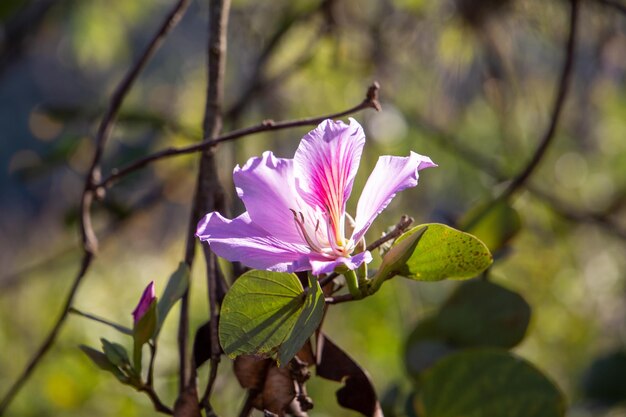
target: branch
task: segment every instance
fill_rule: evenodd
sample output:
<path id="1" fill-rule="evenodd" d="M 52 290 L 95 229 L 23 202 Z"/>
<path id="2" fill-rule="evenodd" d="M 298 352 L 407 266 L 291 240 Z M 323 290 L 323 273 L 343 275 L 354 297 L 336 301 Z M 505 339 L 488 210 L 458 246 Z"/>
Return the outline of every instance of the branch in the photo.
<path id="1" fill-rule="evenodd" d="M 206 102 L 203 125 L 204 137 L 210 140 L 218 136 L 222 127 L 222 109 L 224 76 L 226 59 L 226 37 L 230 7 L 230 0 L 214 0 L 209 3 L 209 32 L 207 54 L 208 77 Z M 196 240 L 195 233 L 198 221 L 208 211 L 225 211 L 225 197 L 217 173 L 217 165 L 213 147 L 204 147 L 201 155 L 195 194 L 193 198 L 185 249 L 185 261 L 190 268 L 194 262 Z M 182 298 L 178 340 L 180 364 L 179 381 L 179 395 L 181 396 L 191 388 L 196 393 L 195 367 L 188 358 L 188 320 L 189 310 L 187 290 Z M 206 264 L 209 296 L 209 308 L 211 319 L 211 335 L 217 334 L 217 304 L 215 295 L 217 283 L 217 263 L 215 257 L 207 247 L 203 246 Z M 211 368 L 216 372 L 220 354 L 218 345 L 216 350 L 217 335 L 211 345 Z M 210 393 L 210 386 L 207 386 L 207 398 Z"/>
<path id="2" fill-rule="evenodd" d="M 377 82 L 374 82 L 368 89 L 365 99 L 359 104 L 349 109 L 336 113 L 316 117 L 306 118 L 295 120 L 276 122 L 272 120 L 266 120 L 257 125 L 246 128 L 236 130 L 220 136 L 216 136 L 214 139 L 206 138 L 201 142 L 197 144 L 178 148 L 171 147 L 157 152 L 153 154 L 138 160 L 122 168 L 113 170 L 111 175 L 94 186 L 98 189 L 107 188 L 111 186 L 117 180 L 156 161 L 167 158 L 179 155 L 189 154 L 208 149 L 220 143 L 263 132 L 286 129 L 303 126 L 317 125 L 324 120 L 338 118 L 354 113 L 367 108 L 372 108 L 380 112 L 381 107 L 378 98 L 378 93 L 380 88 Z"/>
<path id="3" fill-rule="evenodd" d="M 164 414 L 173 415 L 173 410 L 168 407 L 164 404 L 162 402 L 156 393 L 151 385 L 143 385 L 138 391 L 146 393 L 152 402 L 155 410 Z"/>
<path id="4" fill-rule="evenodd" d="M 79 225 L 83 248 L 83 255 L 80 268 L 66 297 L 64 307 L 55 324 L 41 346 L 32 358 L 22 373 L 11 387 L 0 403 L 0 415 L 3 415 L 5 411 L 38 364 L 54 343 L 68 315 L 78 289 L 91 264 L 97 250 L 97 240 L 92 227 L 90 210 L 94 195 L 94 184 L 100 176 L 100 163 L 105 145 L 110 133 L 116 116 L 124 99 L 141 71 L 159 47 L 167 35 L 179 20 L 186 9 L 190 0 L 179 0 L 169 13 L 139 59 L 130 69 L 115 91 L 100 125 L 96 137 L 96 149 L 85 179 L 85 183 L 80 202 L 80 214 Z"/>
<path id="5" fill-rule="evenodd" d="M 565 59 L 561 73 L 559 82 L 558 91 L 554 102 L 549 125 L 533 155 L 524 170 L 517 175 L 502 194 L 501 198 L 505 199 L 509 197 L 522 187 L 534 172 L 545 155 L 548 148 L 553 141 L 555 136 L 556 130 L 569 88 L 572 76 L 574 63 L 576 43 L 576 35 L 578 23 L 579 0 L 571 0 L 571 6 L 569 26 L 570 26 L 568 40 L 567 38 Z"/>
<path id="6" fill-rule="evenodd" d="M 570 85 L 570 81 L 573 71 L 576 42 L 576 35 L 578 23 L 579 0 L 570 0 L 571 6 L 570 10 L 569 33 L 565 48 L 566 49 L 565 58 L 559 80 L 558 88 L 553 107 L 549 124 L 531 158 L 521 172 L 513 178 L 510 183 L 501 194 L 494 199 L 493 202 L 482 210 L 468 223 L 467 228 L 470 228 L 493 208 L 498 202 L 507 200 L 525 185 L 541 162 L 555 137 L 556 130 Z"/>

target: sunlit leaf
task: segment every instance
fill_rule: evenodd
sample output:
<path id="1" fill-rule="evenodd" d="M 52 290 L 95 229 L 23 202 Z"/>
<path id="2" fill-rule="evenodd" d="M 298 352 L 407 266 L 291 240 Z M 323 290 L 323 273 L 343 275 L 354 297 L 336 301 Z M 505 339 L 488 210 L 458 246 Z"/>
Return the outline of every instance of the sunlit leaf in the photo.
<path id="1" fill-rule="evenodd" d="M 254 270 L 246 273 L 239 277 L 225 296 L 221 310 L 219 328 L 220 342 L 226 354 L 232 357 L 244 354 L 275 355 L 280 365 L 285 365 L 298 351 L 315 330 L 323 317 L 324 299 L 320 285 L 310 277 L 309 288 L 305 291 L 297 276 L 293 274 Z"/>
<path id="2" fill-rule="evenodd" d="M 401 245 L 403 240 L 411 237 L 416 233 L 422 233 L 423 228 L 428 227 L 421 237 L 412 254 L 406 262 L 406 266 L 399 271 L 401 275 L 412 279 L 424 281 L 436 281 L 448 278 L 461 279 L 474 277 L 490 266 L 493 260 L 488 248 L 478 239 L 471 235 L 442 224 L 418 225 L 406 232 L 397 239 L 393 246 Z"/>
<path id="3" fill-rule="evenodd" d="M 505 351 L 487 349 L 464 351 L 453 354 L 441 360 L 432 368 L 424 373 L 420 386 L 421 389 L 416 402 L 417 414 L 422 417 L 491 417 L 496 416 L 519 417 L 563 417 L 565 412 L 565 401 L 559 389 L 538 370 L 528 362 Z"/>

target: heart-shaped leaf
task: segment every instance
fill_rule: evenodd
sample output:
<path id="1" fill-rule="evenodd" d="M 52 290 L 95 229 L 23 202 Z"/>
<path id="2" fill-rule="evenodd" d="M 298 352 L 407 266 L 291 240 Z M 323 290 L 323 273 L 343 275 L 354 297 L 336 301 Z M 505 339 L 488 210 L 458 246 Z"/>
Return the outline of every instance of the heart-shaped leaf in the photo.
<path id="1" fill-rule="evenodd" d="M 565 413 L 565 402 L 560 390 L 538 370 L 528 362 L 505 351 L 488 349 L 463 351 L 453 354 L 441 360 L 432 368 L 424 373 L 420 386 L 421 390 L 416 403 L 418 415 L 422 417 L 487 417 L 496 416 L 519 417 L 562 417 Z"/>
<path id="2" fill-rule="evenodd" d="M 300 349 L 317 328 L 322 319 L 325 301 L 322 291 L 317 281 L 309 275 L 309 287 L 305 290 L 296 275 L 292 274 L 255 270 L 251 270 L 239 277 L 225 296 L 220 313 L 219 332 L 220 342 L 226 354 L 232 357 L 244 354 L 275 356 L 281 366 L 286 364 Z"/>

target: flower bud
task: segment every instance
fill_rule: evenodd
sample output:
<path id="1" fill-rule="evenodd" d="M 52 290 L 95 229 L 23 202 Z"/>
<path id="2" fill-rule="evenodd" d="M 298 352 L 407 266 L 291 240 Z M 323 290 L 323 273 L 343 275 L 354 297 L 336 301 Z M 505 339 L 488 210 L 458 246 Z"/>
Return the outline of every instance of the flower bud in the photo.
<path id="1" fill-rule="evenodd" d="M 137 324 L 140 319 L 144 316 L 149 309 L 151 305 L 156 299 L 154 286 L 154 282 L 150 282 L 144 291 L 140 299 L 138 304 L 132 313 L 133 317 L 134 324 Z"/>

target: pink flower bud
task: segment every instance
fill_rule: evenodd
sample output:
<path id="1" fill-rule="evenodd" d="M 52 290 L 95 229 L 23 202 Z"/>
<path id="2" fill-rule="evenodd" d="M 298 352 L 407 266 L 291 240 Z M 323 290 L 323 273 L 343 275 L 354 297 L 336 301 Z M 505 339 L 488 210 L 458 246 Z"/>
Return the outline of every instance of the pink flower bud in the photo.
<path id="1" fill-rule="evenodd" d="M 148 310 L 156 298 L 154 286 L 154 282 L 150 282 L 144 291 L 141 297 L 137 306 L 132 313 L 135 324 L 141 319 Z"/>

